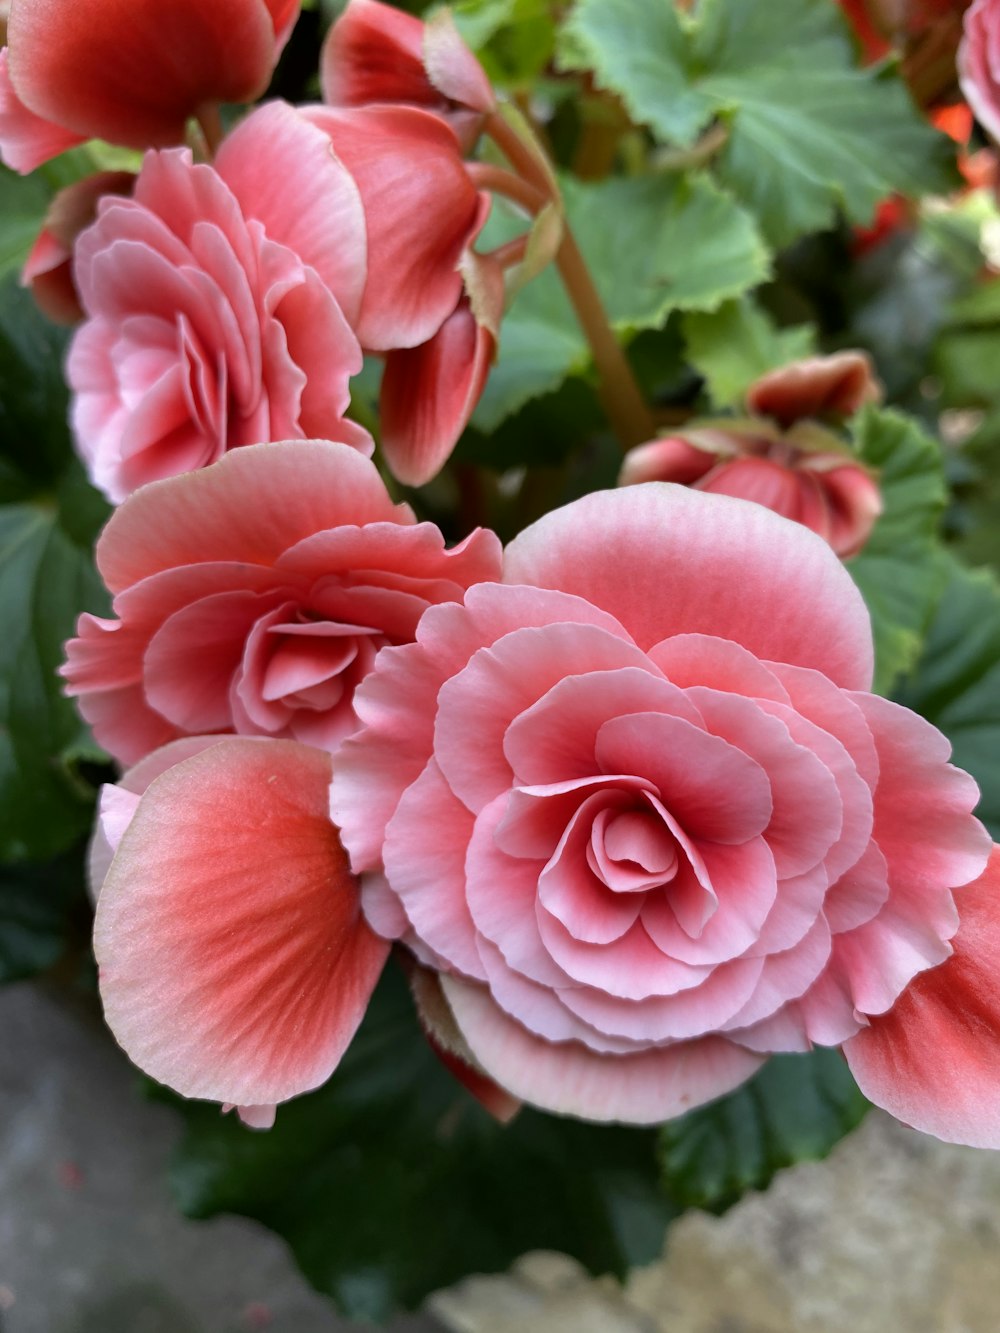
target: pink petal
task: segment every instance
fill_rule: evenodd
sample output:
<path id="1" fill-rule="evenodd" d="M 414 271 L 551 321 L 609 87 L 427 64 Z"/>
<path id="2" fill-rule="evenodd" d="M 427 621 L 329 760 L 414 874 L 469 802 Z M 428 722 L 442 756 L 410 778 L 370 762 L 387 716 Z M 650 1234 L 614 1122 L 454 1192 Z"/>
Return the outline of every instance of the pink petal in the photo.
<path id="1" fill-rule="evenodd" d="M 402 348 L 388 353 L 380 393 L 381 448 L 392 475 L 407 486 L 421 486 L 436 476 L 452 452 L 482 394 L 496 350 L 494 334 L 477 322 L 467 302 L 463 300 L 430 340 L 414 348 Z"/>
<path id="2" fill-rule="evenodd" d="M 446 124 L 434 115 L 409 107 L 365 107 L 342 110 L 313 106 L 300 113 L 330 137 L 334 151 L 354 177 L 364 205 L 368 240 L 368 277 L 356 332 L 364 348 L 377 351 L 418 346 L 432 337 L 456 307 L 463 287 L 458 265 L 479 217 L 480 197 L 463 165 L 459 142 Z"/>
<path id="3" fill-rule="evenodd" d="M 9 69 L 9 52 L 7 47 L 0 47 L 0 157 L 6 166 L 22 174 L 29 173 L 42 164 L 84 141 L 85 137 L 66 129 L 62 126 L 32 112 L 20 99 L 11 81 Z"/>
<path id="4" fill-rule="evenodd" d="M 507 1090 L 544 1109 L 594 1120 L 654 1124 L 726 1093 L 751 1076 L 763 1061 L 725 1040 L 713 1037 L 631 1055 L 599 1055 L 576 1043 L 553 1043 L 531 1035 L 525 1028 L 503 1014 L 484 987 L 445 976 L 441 984 L 465 1040 L 488 1074 Z"/>
<path id="5" fill-rule="evenodd" d="M 868 353 L 856 350 L 847 350 L 830 355 L 806 358 L 770 371 L 752 384 L 746 395 L 747 407 L 755 414 L 772 417 L 785 428 L 802 419 L 851 416 L 866 403 L 880 400 L 882 391 Z"/>
<path id="6" fill-rule="evenodd" d="M 689 485 L 699 480 L 717 464 L 717 455 L 680 437 L 664 437 L 633 448 L 626 453 L 618 478 L 618 484 L 622 486 L 651 481 L 666 481 Z"/>
<path id="7" fill-rule="evenodd" d="M 150 785 L 118 849 L 99 901 L 94 942 L 107 1021 L 125 1050 L 147 1073 L 184 1095 L 253 1106 L 279 1102 L 321 1084 L 333 1071 L 360 1021 L 389 947 L 371 933 L 360 914 L 358 890 L 326 811 L 329 757 L 287 741 L 226 740 L 170 769 Z"/>
<path id="8" fill-rule="evenodd" d="M 1000 852 L 995 848 L 985 872 L 958 895 L 962 920 L 950 960 L 916 978 L 887 1014 L 871 1018 L 869 1026 L 845 1043 L 844 1051 L 851 1069 L 865 1095 L 905 1123 L 950 1142 L 990 1148 L 1000 1148 L 1000 974 L 996 965 L 1000 952 Z"/>
<path id="9" fill-rule="evenodd" d="M 865 689 L 870 687 L 873 660 L 870 621 L 861 596 L 831 548 L 799 525 L 789 523 L 759 506 L 659 483 L 592 494 L 550 513 L 516 537 L 505 553 L 504 581 L 558 588 L 584 597 L 615 615 L 644 649 L 677 633 L 700 633 L 733 640 L 759 658 L 816 668 L 842 687 Z"/>
<path id="10" fill-rule="evenodd" d="M 648 656 L 672 683 L 682 688 L 700 686 L 719 691 L 788 703 L 789 695 L 773 671 L 745 649 L 730 640 L 699 634 L 678 634 L 650 647 Z"/>
<path id="11" fill-rule="evenodd" d="M 22 100 L 36 113 L 85 137 L 95 137 L 137 148 L 183 142 L 186 120 L 207 103 L 252 101 L 264 90 L 276 59 L 275 29 L 263 0 L 172 0 L 169 23 L 165 23 L 160 3 L 130 3 L 125 13 L 118 4 L 80 6 L 77 0 L 46 0 L 45 4 L 16 3 L 7 26 L 12 80 Z"/>
<path id="12" fill-rule="evenodd" d="M 364 208 L 353 177 L 330 149 L 329 138 L 286 103 L 273 101 L 250 114 L 224 139 L 213 165 L 239 201 L 244 215 L 262 222 L 269 237 L 288 247 L 317 271 L 353 325 L 360 310 L 366 275 L 367 249 Z"/>
<path id="13" fill-rule="evenodd" d="M 331 527 L 375 521 L 411 522 L 409 507 L 394 505 L 374 465 L 349 446 L 322 441 L 296 441 L 261 445 L 229 453 L 210 469 L 162 481 L 135 494 L 113 514 L 98 543 L 97 556 L 101 573 L 112 592 L 117 592 L 156 572 L 176 566 L 218 560 L 238 560 L 267 566 L 297 541 Z"/>

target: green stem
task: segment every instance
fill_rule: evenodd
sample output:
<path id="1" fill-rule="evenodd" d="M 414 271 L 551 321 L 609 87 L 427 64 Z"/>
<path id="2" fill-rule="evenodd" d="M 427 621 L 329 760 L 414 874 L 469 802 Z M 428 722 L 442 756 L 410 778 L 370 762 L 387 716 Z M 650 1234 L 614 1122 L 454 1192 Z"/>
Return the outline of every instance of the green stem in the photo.
<path id="1" fill-rule="evenodd" d="M 598 396 L 623 449 L 627 449 L 653 438 L 655 430 L 651 415 L 619 342 L 608 320 L 604 306 L 576 240 L 564 218 L 563 238 L 554 261 L 591 351 L 599 378 Z M 485 130 L 501 150 L 517 173 L 549 199 L 557 198 L 557 185 L 547 165 L 497 112 L 487 119 Z"/>

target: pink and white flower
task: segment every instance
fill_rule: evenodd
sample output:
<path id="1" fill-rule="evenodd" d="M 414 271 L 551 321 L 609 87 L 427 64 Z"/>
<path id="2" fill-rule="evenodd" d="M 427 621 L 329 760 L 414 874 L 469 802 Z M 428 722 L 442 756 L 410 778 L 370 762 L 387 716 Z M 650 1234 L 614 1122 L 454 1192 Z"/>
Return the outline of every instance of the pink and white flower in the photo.
<path id="1" fill-rule="evenodd" d="M 318 441 L 291 441 L 234 451 L 212 467 L 143 488 L 115 512 L 97 544 L 97 565 L 114 598 L 114 620 L 83 615 L 61 671 L 100 744 L 129 765 L 172 739 L 209 733 L 288 737 L 328 750 L 357 726 L 352 697 L 382 645 L 409 642 L 427 606 L 460 599 L 470 585 L 499 577 L 500 547 L 494 534 L 479 529 L 454 548 L 446 549 L 440 531 L 431 523 L 418 523 L 408 505 L 393 503 L 374 465 L 346 445 Z"/>
<path id="2" fill-rule="evenodd" d="M 964 969 L 984 1009 L 996 1014 L 996 986 L 980 974 L 992 937 L 989 878 L 963 892 L 985 869 L 991 841 L 974 815 L 976 783 L 948 764 L 949 743 L 921 717 L 871 694 L 872 644 L 869 620 L 857 589 L 826 543 L 760 506 L 676 487 L 648 485 L 588 496 L 540 520 L 507 548 L 502 583 L 471 588 L 463 603 L 428 609 L 413 644 L 384 649 L 354 700 L 364 726 L 335 756 L 331 810 L 362 886 L 365 915 L 379 935 L 405 943 L 424 966 L 437 970 L 459 1033 L 484 1071 L 511 1093 L 546 1109 L 601 1120 L 652 1122 L 676 1115 L 740 1084 L 773 1052 L 843 1044 L 868 1096 L 905 1108 L 912 1122 L 963 1141 L 971 1123 L 937 1075 L 952 1063 L 972 1080 L 964 1109 L 998 1097 L 998 1080 L 981 1061 L 961 1008 L 946 1005 L 948 971 Z M 920 1021 L 892 1017 L 925 972 L 936 1004 L 936 1056 L 910 1057 L 924 1039 Z M 965 893 L 975 909 L 960 930 Z"/>

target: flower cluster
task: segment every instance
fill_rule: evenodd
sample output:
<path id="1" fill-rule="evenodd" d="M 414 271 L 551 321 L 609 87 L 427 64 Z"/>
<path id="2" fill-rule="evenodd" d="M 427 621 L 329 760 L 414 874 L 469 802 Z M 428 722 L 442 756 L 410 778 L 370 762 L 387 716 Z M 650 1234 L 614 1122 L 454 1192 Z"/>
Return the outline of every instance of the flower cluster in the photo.
<path id="1" fill-rule="evenodd" d="M 62 672 L 97 740 L 126 770 L 103 794 L 91 858 L 101 990 L 109 1026 L 137 1065 L 184 1095 L 221 1102 L 256 1127 L 335 1071 L 395 944 L 429 1040 L 449 1066 L 501 1118 L 525 1103 L 591 1120 L 653 1123 L 736 1088 L 773 1053 L 840 1046 L 866 1095 L 909 1123 L 955 1141 L 1000 1147 L 1000 1081 L 991 1049 L 1000 1019 L 1000 861 L 974 811 L 979 793 L 928 721 L 871 693 L 874 643 L 865 604 L 842 560 L 863 546 L 882 507 L 876 482 L 827 426 L 878 395 L 868 360 L 856 352 L 784 366 L 750 387 L 746 419 L 704 422 L 631 451 L 616 490 L 594 492 L 548 513 L 507 543 L 471 521 L 457 546 L 389 493 L 368 428 L 352 417 L 352 383 L 366 356 L 381 359 L 379 456 L 398 482 L 419 486 L 440 471 L 481 395 L 500 336 L 510 269 L 524 282 L 552 257 L 578 279 L 576 309 L 586 329 L 597 299 L 561 212 L 558 184 L 529 129 L 501 116 L 490 81 L 445 14 L 425 24 L 371 0 L 352 0 L 325 41 L 320 104 L 262 103 L 223 135 L 217 104 L 261 97 L 299 9 L 285 0 L 192 4 L 135 3 L 124 53 L 108 7 L 15 0 L 0 70 L 0 150 L 19 171 L 93 135 L 146 152 L 136 173 L 95 176 L 56 201 L 27 269 L 41 300 L 78 323 L 67 360 L 77 447 L 94 481 L 116 505 L 96 551 L 114 614 L 82 617 Z M 480 248 L 493 194 L 506 194 L 537 223 L 493 252 Z M 489 134 L 509 165 L 470 160 L 480 134 Z M 650 440 L 641 402 L 628 443 Z"/>

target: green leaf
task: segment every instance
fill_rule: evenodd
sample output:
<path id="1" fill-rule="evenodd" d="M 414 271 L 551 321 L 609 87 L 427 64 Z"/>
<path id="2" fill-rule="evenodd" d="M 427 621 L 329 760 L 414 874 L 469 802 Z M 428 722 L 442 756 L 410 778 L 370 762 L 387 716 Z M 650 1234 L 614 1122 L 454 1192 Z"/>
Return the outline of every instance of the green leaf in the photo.
<path id="1" fill-rule="evenodd" d="M 683 330 L 687 343 L 688 360 L 704 378 L 710 398 L 716 407 L 732 407 L 742 403 L 747 389 L 758 378 L 770 370 L 810 355 L 815 351 L 815 333 L 811 325 L 778 329 L 765 311 L 748 297 L 728 302 L 714 313 L 689 313 L 684 317 Z"/>
<path id="2" fill-rule="evenodd" d="M 895 698 L 924 716 L 948 736 L 954 747 L 953 762 L 973 775 L 981 787 L 982 798 L 978 813 L 996 838 L 1000 840 L 1000 584 L 989 570 L 968 570 L 949 554 L 938 557 L 945 584 L 918 663 L 899 685 Z"/>
<path id="3" fill-rule="evenodd" d="M 769 273 L 768 255 L 748 214 L 704 175 L 686 177 L 661 173 L 630 179 L 613 178 L 593 185 L 567 180 L 564 187 L 567 218 L 595 280 L 613 326 L 623 334 L 663 327 L 672 311 L 711 310 L 760 283 Z M 473 420 L 479 431 L 488 432 L 530 400 L 554 390 L 569 375 L 584 373 L 590 363 L 589 350 L 555 266 L 551 266 L 518 293 L 502 325 L 498 359 Z M 484 248 L 524 231 L 526 224 L 504 206 L 497 206 L 485 235 Z"/>
<path id="4" fill-rule="evenodd" d="M 867 408 L 858 415 L 853 425 L 855 444 L 861 459 L 877 473 L 885 507 L 864 550 L 846 564 L 864 597 L 872 618 L 876 655 L 875 690 L 887 694 L 896 678 L 915 663 L 943 584 L 936 534 L 946 497 L 940 447 L 913 420 L 897 412 Z"/>
<path id="5" fill-rule="evenodd" d="M 573 1254 L 593 1271 L 622 1273 L 632 1264 L 650 1261 L 661 1249 L 665 1226 L 674 1211 L 656 1188 L 655 1132 L 559 1120 L 524 1109 L 507 1128 L 496 1124 L 438 1063 L 419 1031 L 406 986 L 394 968 L 382 980 L 362 1027 L 328 1086 L 280 1108 L 274 1130 L 256 1135 L 204 1105 L 182 1104 L 187 1131 L 171 1172 L 175 1191 L 186 1214 L 203 1218 L 225 1210 L 256 1218 L 286 1238 L 308 1279 L 352 1318 L 385 1319 L 397 1306 L 414 1307 L 431 1291 L 472 1272 L 500 1271 L 527 1249 L 550 1248 Z"/>
<path id="6" fill-rule="evenodd" d="M 0 164 L 0 280 L 12 273 L 19 273 L 36 238 L 48 205 L 50 193 L 43 181 L 36 176 L 21 177 Z"/>
<path id="7" fill-rule="evenodd" d="M 65 339 L 37 313 L 30 298 L 9 284 L 0 289 L 0 615 L 5 629 L 0 641 L 0 859 L 47 859 L 77 840 L 90 824 L 93 791 L 79 776 L 75 760 L 84 730 L 73 705 L 62 694 L 56 670 L 63 659 L 63 641 L 71 635 L 81 610 L 105 611 L 108 599 L 93 565 L 91 546 L 108 507 L 87 483 L 72 452 L 66 422 L 67 396 L 61 373 Z"/>
<path id="8" fill-rule="evenodd" d="M 457 26 L 466 42 L 476 52 L 493 85 L 507 88 L 526 85 L 543 71 L 550 61 L 554 50 L 556 31 L 551 0 L 462 0 L 451 10 Z"/>
<path id="9" fill-rule="evenodd" d="M 869 1108 L 838 1051 L 818 1048 L 806 1055 L 780 1055 L 771 1058 L 754 1078 L 730 1095 L 664 1125 L 660 1132 L 660 1157 L 663 1182 L 670 1197 L 682 1206 L 695 1206 L 721 1214 L 748 1190 L 765 1188 L 778 1170 L 799 1162 L 824 1158 L 839 1140 L 859 1124 Z"/>
<path id="10" fill-rule="evenodd" d="M 75 916 L 88 920 L 80 848 L 44 864 L 25 863 L 0 867 L 0 984 L 32 976 L 54 965 L 64 954 L 72 936 Z"/>
<path id="11" fill-rule="evenodd" d="M 730 0 L 702 0 L 687 22 L 664 0 L 579 0 L 569 22 L 564 64 L 591 68 L 599 85 L 619 93 L 633 117 L 669 142 L 687 146 L 714 117 L 728 127 L 728 140 L 718 158 L 719 175 L 753 211 L 770 243 L 783 247 L 800 235 L 831 226 L 840 207 L 852 221 L 867 221 L 879 201 L 894 190 L 909 195 L 945 192 L 954 182 L 953 149 L 921 120 L 899 78 L 885 71 L 858 69 L 844 20 L 831 0 L 770 0 L 765 4 L 734 3 Z"/>

